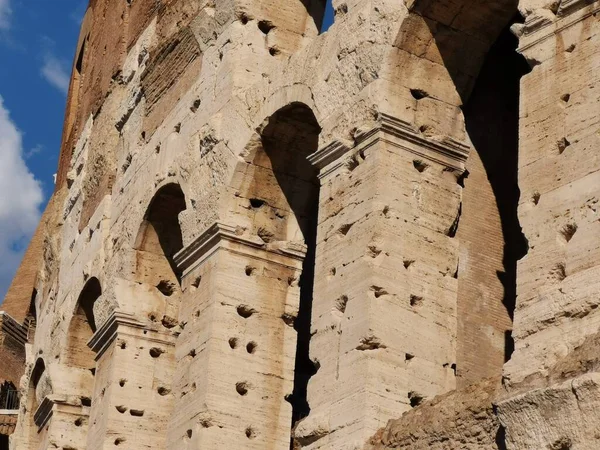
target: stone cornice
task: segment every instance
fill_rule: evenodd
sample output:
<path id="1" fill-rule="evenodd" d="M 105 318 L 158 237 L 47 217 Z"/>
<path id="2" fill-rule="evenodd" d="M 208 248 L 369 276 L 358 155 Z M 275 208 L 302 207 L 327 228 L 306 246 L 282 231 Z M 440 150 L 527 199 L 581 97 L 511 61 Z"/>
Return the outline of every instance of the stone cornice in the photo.
<path id="1" fill-rule="evenodd" d="M 7 335 L 13 338 L 21 344 L 24 345 L 27 343 L 27 328 L 20 324 L 15 320 L 8 314 L 0 310 L 0 330 Z"/>
<path id="2" fill-rule="evenodd" d="M 253 253 L 256 257 L 258 252 L 267 252 L 271 254 L 270 262 L 278 263 L 276 255 L 302 262 L 305 256 L 306 248 L 303 244 L 291 242 L 275 242 L 267 244 L 257 236 L 251 236 L 243 235 L 241 228 L 233 226 L 220 222 L 216 222 L 205 230 L 200 236 L 174 256 L 175 264 L 184 276 L 204 261 L 225 243 L 235 244 L 238 253 L 241 249 L 245 249 L 245 253 Z"/>
<path id="3" fill-rule="evenodd" d="M 600 12 L 600 1 L 578 0 L 562 0 L 554 18 L 540 14 L 532 13 L 527 19 L 523 28 L 523 34 L 520 39 L 520 44 L 519 51 L 524 52 L 568 28 Z"/>
<path id="4" fill-rule="evenodd" d="M 319 178 L 323 178 L 345 164 L 343 156 L 351 151 L 358 151 L 363 150 L 381 141 L 403 149 L 425 159 L 431 160 L 461 173 L 465 170 L 465 163 L 468 158 L 470 147 L 449 137 L 444 137 L 440 139 L 433 139 L 422 134 L 411 124 L 390 115 L 381 113 L 376 126 L 357 135 L 353 147 L 341 141 L 336 140 L 308 157 L 309 162 L 320 170 Z"/>
<path id="5" fill-rule="evenodd" d="M 109 317 L 99 329 L 94 334 L 88 343 L 88 345 L 96 354 L 96 360 L 99 359 L 106 349 L 110 346 L 117 336 L 117 332 L 120 326 L 124 326 L 142 330 L 146 327 L 146 324 L 138 320 L 134 315 L 117 310 L 114 310 Z"/>
<path id="6" fill-rule="evenodd" d="M 52 416 L 55 402 L 51 399 L 49 397 L 45 397 L 42 402 L 38 407 L 34 414 L 34 422 L 38 428 L 38 431 L 42 429 L 49 421 Z"/>

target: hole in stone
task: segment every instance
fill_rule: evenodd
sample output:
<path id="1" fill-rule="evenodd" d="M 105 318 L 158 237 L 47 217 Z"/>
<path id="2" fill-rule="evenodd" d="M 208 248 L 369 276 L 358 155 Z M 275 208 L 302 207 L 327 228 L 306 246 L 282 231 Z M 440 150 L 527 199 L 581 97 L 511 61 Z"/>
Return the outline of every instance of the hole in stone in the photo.
<path id="1" fill-rule="evenodd" d="M 239 382 L 237 383 L 236 384 L 236 390 L 239 395 L 243 396 L 247 395 L 248 391 L 248 384 L 245 382 Z"/>
<path id="2" fill-rule="evenodd" d="M 375 298 L 378 298 L 384 295 L 387 295 L 388 293 L 386 290 L 379 286 L 372 285 L 370 288 L 374 293 Z"/>
<path id="3" fill-rule="evenodd" d="M 272 56 L 278 56 L 276 55 L 280 54 L 280 50 L 274 47 L 270 47 L 269 50 L 269 54 Z"/>
<path id="4" fill-rule="evenodd" d="M 80 397 L 81 405 L 85 407 L 91 407 L 92 401 L 90 397 Z"/>
<path id="5" fill-rule="evenodd" d="M 118 412 L 122 414 L 126 412 L 128 408 L 123 405 L 119 405 L 115 407 Z"/>
<path id="6" fill-rule="evenodd" d="M 265 201 L 260 199 L 254 198 L 253 198 L 249 200 L 249 201 L 252 208 L 257 209 L 261 207 L 265 204 Z"/>
<path id="7" fill-rule="evenodd" d="M 293 328 L 296 317 L 288 313 L 285 313 L 281 315 L 281 319 L 283 320 L 285 324 Z"/>
<path id="8" fill-rule="evenodd" d="M 158 387 L 157 391 L 160 396 L 164 396 L 169 394 L 171 391 L 171 390 L 163 386 L 159 386 L 161 387 Z"/>
<path id="9" fill-rule="evenodd" d="M 127 342 L 123 341 L 119 344 L 119 347 L 122 349 L 126 349 L 127 344 L 125 343 Z"/>
<path id="10" fill-rule="evenodd" d="M 420 100 L 429 96 L 429 95 L 426 91 L 419 89 L 410 89 L 410 92 L 414 99 L 415 98 L 416 100 Z"/>
<path id="11" fill-rule="evenodd" d="M 271 22 L 267 20 L 262 20 L 258 22 L 258 27 L 262 33 L 267 34 L 275 27 L 272 22 Z"/>
<path id="12" fill-rule="evenodd" d="M 255 353 L 257 347 L 257 343 L 253 341 L 252 341 L 247 344 L 246 349 L 249 354 L 251 354 Z"/>
<path id="13" fill-rule="evenodd" d="M 247 427 L 245 431 L 245 434 L 248 439 L 254 439 L 255 435 L 255 433 L 252 427 Z"/>
<path id="14" fill-rule="evenodd" d="M 346 307 L 348 302 L 348 298 L 346 295 L 342 295 L 336 300 L 335 304 L 335 308 L 342 313 L 345 313 Z"/>
<path id="15" fill-rule="evenodd" d="M 349 172 L 353 171 L 358 167 L 360 163 L 359 162 L 356 154 L 354 154 L 346 161 L 345 165 Z"/>
<path id="16" fill-rule="evenodd" d="M 353 225 L 353 223 L 349 224 L 345 224 L 341 226 L 338 230 L 338 231 L 341 235 L 346 236 L 348 232 L 349 232 Z"/>
<path id="17" fill-rule="evenodd" d="M 249 19 L 247 15 L 245 14 L 241 14 L 240 17 L 240 22 L 244 25 L 246 25 L 249 21 Z"/>
<path id="18" fill-rule="evenodd" d="M 551 444 L 548 448 L 551 450 L 570 450 L 572 447 L 572 442 L 570 438 L 566 437 L 562 437 Z"/>
<path id="19" fill-rule="evenodd" d="M 77 418 L 74 422 L 74 423 L 76 427 L 80 427 L 83 423 L 83 419 L 80 417 L 81 418 Z"/>
<path id="20" fill-rule="evenodd" d="M 565 136 L 558 141 L 557 142 L 557 147 L 559 154 L 562 154 L 566 148 L 570 146 L 571 144 Z"/>
<path id="21" fill-rule="evenodd" d="M 274 233 L 267 229 L 263 227 L 260 227 L 257 232 L 257 235 L 266 243 L 272 242 L 275 236 Z"/>
<path id="22" fill-rule="evenodd" d="M 407 269 L 416 261 L 412 260 L 404 260 L 403 263 L 404 268 Z"/>
<path id="23" fill-rule="evenodd" d="M 405 361 L 409 361 L 413 359 L 414 357 L 415 356 L 409 353 L 406 353 L 405 356 Z"/>
<path id="24" fill-rule="evenodd" d="M 161 280 L 157 286 L 156 287 L 162 294 L 168 297 L 172 295 L 175 291 L 175 285 L 173 282 L 166 280 Z"/>
<path id="25" fill-rule="evenodd" d="M 575 50 L 576 46 L 575 44 L 572 44 L 568 46 L 565 50 L 567 53 L 571 53 Z"/>
<path id="26" fill-rule="evenodd" d="M 179 322 L 175 318 L 165 315 L 161 320 L 161 322 L 162 326 L 168 329 L 171 329 L 179 325 Z"/>
<path id="27" fill-rule="evenodd" d="M 144 410 L 140 410 L 132 409 L 130 411 L 130 415 L 133 416 L 138 417 L 142 417 L 144 414 Z"/>
<path id="28" fill-rule="evenodd" d="M 117 446 L 126 441 L 126 439 L 121 437 L 120 437 L 116 439 L 115 438 L 114 445 Z"/>
<path id="29" fill-rule="evenodd" d="M 189 357 L 193 359 L 193 357 L 194 359 L 196 355 L 196 351 L 195 349 L 191 349 L 189 353 L 188 354 Z"/>
<path id="30" fill-rule="evenodd" d="M 237 348 L 239 342 L 237 338 L 230 338 L 228 342 L 231 349 L 233 349 Z"/>
<path id="31" fill-rule="evenodd" d="M 562 95 L 561 95 L 560 99 L 565 103 L 568 103 L 570 101 L 570 97 L 571 97 L 569 93 L 567 93 Z"/>
<path id="32" fill-rule="evenodd" d="M 174 126 L 174 132 L 176 133 L 180 133 L 181 129 L 181 123 L 179 123 Z"/>
<path id="33" fill-rule="evenodd" d="M 201 276 L 197 276 L 192 283 L 192 285 L 194 288 L 198 288 L 201 282 L 202 278 Z"/>
<path id="34" fill-rule="evenodd" d="M 425 171 L 429 166 L 429 165 L 424 162 L 420 160 L 413 160 L 413 165 L 416 170 L 421 173 Z"/>
<path id="35" fill-rule="evenodd" d="M 360 342 L 356 349 L 362 351 L 369 351 L 373 350 L 384 349 L 388 347 L 380 341 L 380 339 L 372 335 L 370 335 L 365 337 L 361 338 Z"/>
<path id="36" fill-rule="evenodd" d="M 418 393 L 414 391 L 412 391 L 408 393 L 408 397 L 410 402 L 411 407 L 416 407 L 420 405 L 424 401 L 424 397 Z"/>
<path id="37" fill-rule="evenodd" d="M 255 313 L 257 312 L 256 310 L 247 305 L 239 305 L 237 308 L 237 313 L 242 317 L 246 319 L 250 317 Z"/>
<path id="38" fill-rule="evenodd" d="M 191 439 L 193 435 L 193 433 L 192 429 L 188 429 L 186 432 L 186 435 L 188 439 Z"/>
<path id="39" fill-rule="evenodd" d="M 245 271 L 245 273 L 247 276 L 251 276 L 255 271 L 257 269 L 251 266 L 246 266 Z"/>
<path id="40" fill-rule="evenodd" d="M 200 419 L 199 424 L 204 428 L 209 428 L 212 426 L 212 422 L 211 419 L 204 418 L 206 419 Z"/>
<path id="41" fill-rule="evenodd" d="M 559 281 L 565 280 L 566 276 L 566 268 L 564 264 L 565 263 L 557 263 L 551 271 L 551 276 L 552 276 Z"/>
<path id="42" fill-rule="evenodd" d="M 381 254 L 382 250 L 378 248 L 374 245 L 370 245 L 367 249 L 367 253 L 371 258 L 375 258 Z"/>
<path id="43" fill-rule="evenodd" d="M 149 353 L 152 358 L 157 358 L 166 351 L 163 350 L 163 349 L 156 347 L 154 347 L 149 350 Z"/>
<path id="44" fill-rule="evenodd" d="M 451 363 L 450 369 L 451 367 L 451 371 L 452 369 L 455 377 L 457 374 L 457 366 L 454 362 L 452 365 Z"/>
<path id="45" fill-rule="evenodd" d="M 120 387 L 124 387 L 127 381 L 126 379 L 120 379 L 119 383 Z"/>
<path id="46" fill-rule="evenodd" d="M 562 228 L 561 233 L 567 243 L 570 241 L 576 232 L 578 228 L 576 224 L 575 223 L 571 223 L 566 225 Z"/>
<path id="47" fill-rule="evenodd" d="M 419 132 L 424 133 L 430 128 L 428 125 L 421 125 L 419 128 Z"/>
<path id="48" fill-rule="evenodd" d="M 538 192 L 534 192 L 532 196 L 532 200 L 534 204 L 534 205 L 538 205 L 539 201 L 541 197 L 541 194 Z"/>
<path id="49" fill-rule="evenodd" d="M 200 99 L 196 99 L 193 103 L 190 109 L 193 113 L 197 112 L 201 104 L 201 100 Z"/>
<path id="50" fill-rule="evenodd" d="M 410 305 L 414 307 L 419 306 L 421 305 L 423 301 L 423 297 L 415 295 L 411 295 L 410 298 Z"/>
<path id="51" fill-rule="evenodd" d="M 336 274 L 336 268 L 334 267 L 332 267 L 329 272 L 329 273 L 331 276 L 335 276 Z"/>

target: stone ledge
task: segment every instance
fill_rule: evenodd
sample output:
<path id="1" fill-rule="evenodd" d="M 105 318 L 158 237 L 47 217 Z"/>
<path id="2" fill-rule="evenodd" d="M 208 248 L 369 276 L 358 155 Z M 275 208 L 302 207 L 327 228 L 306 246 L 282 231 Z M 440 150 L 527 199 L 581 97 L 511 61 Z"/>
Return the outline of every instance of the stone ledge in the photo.
<path id="1" fill-rule="evenodd" d="M 409 123 L 388 114 L 380 113 L 378 119 L 378 125 L 366 131 L 359 133 L 355 138 L 354 145 L 336 140 L 309 156 L 308 161 L 321 171 L 318 178 L 322 179 L 334 172 L 346 162 L 341 158 L 352 150 L 360 151 L 370 147 L 381 141 L 407 151 L 420 157 L 442 165 L 461 174 L 465 169 L 465 164 L 469 155 L 470 147 L 447 136 L 440 136 L 438 140 L 425 136 L 417 130 Z"/>

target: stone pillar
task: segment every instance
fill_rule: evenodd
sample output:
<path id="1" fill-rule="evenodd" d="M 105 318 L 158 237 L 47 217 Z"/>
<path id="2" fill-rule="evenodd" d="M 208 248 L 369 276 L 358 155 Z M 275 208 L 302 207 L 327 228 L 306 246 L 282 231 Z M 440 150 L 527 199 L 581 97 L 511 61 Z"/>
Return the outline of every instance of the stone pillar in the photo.
<path id="1" fill-rule="evenodd" d="M 305 252 L 305 246 L 286 242 L 273 242 L 266 244 L 257 235 L 252 238 L 242 235 L 238 228 L 217 222 L 191 244 L 176 255 L 175 260 L 183 274 L 183 295 L 179 320 L 186 325 L 177 341 L 176 355 L 177 363 L 173 391 L 176 401 L 168 431 L 168 448 L 174 450 L 189 448 L 226 449 L 289 450 L 293 407 L 285 399 L 293 391 L 294 363 L 297 336 L 292 324 L 298 312 L 299 290 L 297 285 Z"/>
<path id="2" fill-rule="evenodd" d="M 455 388 L 456 318 L 458 247 L 454 234 L 460 215 L 461 188 L 458 183 L 468 152 L 466 147 L 452 140 L 435 141 L 424 136 L 411 125 L 388 115 L 381 115 L 378 126 L 357 136 L 353 146 L 335 142 L 308 158 L 320 169 L 321 183 L 314 300 L 312 318 L 311 357 L 320 369 L 308 385 L 308 400 L 312 413 L 297 426 L 296 438 L 304 449 L 359 449 L 375 431 L 425 399 Z"/>
<path id="3" fill-rule="evenodd" d="M 554 16 L 543 10 L 534 10 L 520 31 L 520 49 L 534 69 L 522 79 L 521 101 L 519 181 L 521 196 L 519 208 L 520 221 L 529 243 L 528 255 L 518 263 L 517 304 L 514 319 L 515 352 L 503 371 L 507 395 L 499 406 L 500 418 L 506 429 L 508 448 L 597 448 L 600 395 L 600 381 L 597 372 L 597 343 L 600 324 L 600 247 L 598 237 L 600 230 L 600 94 L 600 1 L 565 0 L 561 2 Z"/>
<path id="4" fill-rule="evenodd" d="M 82 405 L 80 399 L 76 397 L 52 394 L 44 398 L 44 399 L 34 414 L 34 421 L 38 434 L 37 441 L 40 445 L 35 449 L 71 448 L 75 449 L 82 448 L 86 440 L 87 422 L 89 412 L 89 408 Z"/>
<path id="5" fill-rule="evenodd" d="M 96 379 L 89 420 L 90 426 L 87 442 L 87 450 L 114 449 L 117 444 L 120 450 L 158 449 L 166 448 L 166 426 L 172 410 L 173 399 L 170 387 L 174 363 L 174 344 L 175 338 L 171 333 L 153 330 L 134 316 L 117 310 L 113 312 L 103 326 L 99 328 L 88 345 L 97 353 Z"/>

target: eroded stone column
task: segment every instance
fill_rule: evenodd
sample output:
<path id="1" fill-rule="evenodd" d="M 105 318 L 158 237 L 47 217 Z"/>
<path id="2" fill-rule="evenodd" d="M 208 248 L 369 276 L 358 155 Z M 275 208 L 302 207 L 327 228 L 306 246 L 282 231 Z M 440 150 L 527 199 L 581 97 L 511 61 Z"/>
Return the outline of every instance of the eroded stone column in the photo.
<path id="1" fill-rule="evenodd" d="M 381 115 L 378 127 L 358 135 L 352 147 L 336 141 L 313 155 L 310 160 L 320 169 L 321 182 L 315 289 L 312 319 L 311 357 L 320 369 L 309 383 L 308 398 L 312 413 L 298 425 L 295 436 L 304 449 L 359 449 L 376 430 L 422 401 L 455 388 L 456 313 L 458 246 L 454 235 L 459 218 L 461 189 L 457 181 L 464 170 L 467 148 L 452 140 L 436 141 L 426 138 L 410 125 L 387 115 Z"/>
<path id="2" fill-rule="evenodd" d="M 177 342 L 176 356 L 177 362 L 173 391 L 176 401 L 169 427 L 168 448 L 173 450 L 185 448 L 230 449 L 289 449 L 293 408 L 285 399 L 293 390 L 296 333 L 292 324 L 298 312 L 299 290 L 297 285 L 305 252 L 303 245 L 286 242 L 266 243 L 257 237 L 242 236 L 241 229 L 217 222 L 191 244 L 176 255 L 176 261 L 183 275 L 184 292 L 180 312 L 180 321 L 186 324 Z"/>
<path id="3" fill-rule="evenodd" d="M 166 437 L 167 423 L 172 411 L 173 399 L 170 388 L 174 364 L 174 336 L 164 331 L 153 330 L 134 316 L 120 311 L 114 311 L 107 321 L 94 335 L 89 345 L 97 353 L 96 380 L 89 421 L 90 429 L 87 440 L 87 450 L 114 449 L 117 444 L 119 449 L 154 449 L 167 448 Z"/>

